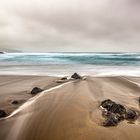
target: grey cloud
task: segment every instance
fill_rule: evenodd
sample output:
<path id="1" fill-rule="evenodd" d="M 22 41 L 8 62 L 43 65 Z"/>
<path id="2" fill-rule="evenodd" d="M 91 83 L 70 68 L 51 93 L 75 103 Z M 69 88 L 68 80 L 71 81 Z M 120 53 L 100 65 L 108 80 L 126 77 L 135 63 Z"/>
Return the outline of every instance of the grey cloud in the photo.
<path id="1" fill-rule="evenodd" d="M 140 2 L 137 0 L 116 0 L 118 1 L 110 0 L 86 0 L 88 1 L 80 0 L 65 1 L 63 0 L 53 0 L 43 1 L 45 0 L 36 1 L 31 0 L 29 4 L 27 0 L 23 2 L 14 0 L 9 4 L 5 4 L 3 10 L 8 11 L 3 14 L 0 18 L 0 42 L 2 46 L 9 47 L 18 48 L 26 50 L 37 50 L 37 52 L 41 48 L 47 51 L 140 51 L 139 44 L 140 46 L 139 36 L 140 38 L 140 19 L 139 15 L 140 9 Z"/>

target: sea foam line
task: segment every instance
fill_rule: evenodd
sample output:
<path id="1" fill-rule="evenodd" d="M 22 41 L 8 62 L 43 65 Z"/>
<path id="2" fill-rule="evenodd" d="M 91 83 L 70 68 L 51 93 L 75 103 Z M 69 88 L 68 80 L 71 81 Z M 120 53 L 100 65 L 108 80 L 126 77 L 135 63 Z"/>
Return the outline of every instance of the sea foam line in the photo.
<path id="1" fill-rule="evenodd" d="M 24 109 L 36 102 L 37 99 L 41 97 L 45 94 L 50 94 L 46 92 L 49 92 L 56 89 L 60 88 L 68 84 L 73 82 L 74 81 L 70 81 L 68 82 L 67 82 L 63 84 L 50 88 L 46 90 L 45 90 L 39 94 L 29 99 L 22 105 L 17 109 L 14 111 L 8 116 L 0 119 L 1 120 L 3 120 L 8 119 L 12 117 Z"/>

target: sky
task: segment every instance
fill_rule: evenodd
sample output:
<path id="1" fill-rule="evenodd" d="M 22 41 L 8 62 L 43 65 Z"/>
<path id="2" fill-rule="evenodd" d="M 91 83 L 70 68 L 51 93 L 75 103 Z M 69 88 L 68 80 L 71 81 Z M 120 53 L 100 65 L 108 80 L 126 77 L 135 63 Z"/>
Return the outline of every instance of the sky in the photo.
<path id="1" fill-rule="evenodd" d="M 140 0 L 0 0 L 0 48 L 6 49 L 5 48 L 21 50 L 25 52 L 90 52 L 128 52 L 140 52 Z"/>

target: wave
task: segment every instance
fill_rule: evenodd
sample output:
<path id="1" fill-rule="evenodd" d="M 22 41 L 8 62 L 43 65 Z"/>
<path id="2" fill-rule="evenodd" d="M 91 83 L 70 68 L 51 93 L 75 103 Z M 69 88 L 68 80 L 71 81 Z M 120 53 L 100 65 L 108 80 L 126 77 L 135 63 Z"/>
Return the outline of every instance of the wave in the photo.
<path id="1" fill-rule="evenodd" d="M 0 65 L 5 65 L 3 64 L 12 65 L 39 65 L 56 64 L 80 64 L 103 65 L 117 65 L 121 66 L 128 65 L 139 65 L 140 67 L 140 53 L 8 53 L 10 54 L 6 54 L 0 55 Z"/>
<path id="2" fill-rule="evenodd" d="M 0 55 L 0 74 L 22 74 L 29 75 L 27 74 L 38 75 L 60 75 L 60 76 L 72 74 L 72 73 L 77 72 L 81 74 L 91 74 L 97 76 L 118 76 L 122 75 L 135 76 L 140 76 L 140 53 L 6 53 L 8 54 L 4 54 Z"/>

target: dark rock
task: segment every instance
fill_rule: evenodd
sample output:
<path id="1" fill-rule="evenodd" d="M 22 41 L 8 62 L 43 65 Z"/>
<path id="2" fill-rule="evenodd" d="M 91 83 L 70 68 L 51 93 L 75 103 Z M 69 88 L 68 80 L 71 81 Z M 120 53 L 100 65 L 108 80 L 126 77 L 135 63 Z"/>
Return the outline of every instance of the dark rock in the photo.
<path id="1" fill-rule="evenodd" d="M 107 127 L 112 126 L 117 126 L 117 125 L 119 122 L 118 118 L 115 116 L 117 115 L 111 114 L 105 121 L 103 124 L 103 126 Z"/>
<path id="2" fill-rule="evenodd" d="M 109 99 L 108 99 L 106 100 L 105 100 L 101 102 L 101 106 L 109 111 L 109 110 L 114 103 L 114 102 Z"/>
<path id="3" fill-rule="evenodd" d="M 61 80 L 67 80 L 67 77 L 62 77 Z"/>
<path id="4" fill-rule="evenodd" d="M 114 113 L 123 114 L 127 113 L 126 112 L 126 111 L 125 107 L 119 104 L 114 103 L 109 110 L 110 111 Z"/>
<path id="5" fill-rule="evenodd" d="M 102 112 L 102 116 L 105 117 L 111 116 L 110 115 L 111 113 L 106 110 L 103 110 Z"/>
<path id="6" fill-rule="evenodd" d="M 8 116 L 7 115 L 7 114 L 4 110 L 0 110 L 0 118 Z"/>
<path id="7" fill-rule="evenodd" d="M 110 111 L 112 113 L 125 114 L 126 112 L 126 111 L 125 107 L 110 100 L 111 99 L 106 99 L 108 100 L 105 100 L 101 102 L 101 106 L 106 109 L 108 110 L 106 111 Z"/>
<path id="8" fill-rule="evenodd" d="M 75 73 L 71 76 L 71 78 L 76 79 L 82 79 L 82 78 L 79 74 Z"/>
<path id="9" fill-rule="evenodd" d="M 125 119 L 124 114 L 123 115 L 121 114 L 113 113 L 109 111 L 103 111 L 102 114 L 103 117 L 107 118 L 113 115 L 115 115 L 115 117 L 119 120 L 117 121 L 121 121 Z"/>
<path id="10" fill-rule="evenodd" d="M 102 100 L 101 105 L 104 109 L 102 112 L 103 117 L 107 118 L 106 119 L 104 123 L 103 122 L 103 126 L 107 126 L 105 127 L 111 126 L 115 126 L 121 121 L 125 119 L 126 110 L 124 106 L 120 104 L 118 104 L 113 101 L 109 99 L 107 99 L 103 101 Z"/>
<path id="11" fill-rule="evenodd" d="M 41 88 L 36 87 L 32 89 L 31 94 L 34 95 L 39 93 L 43 91 Z"/>
<path id="12" fill-rule="evenodd" d="M 20 103 L 16 100 L 12 101 L 12 104 L 16 104 Z"/>
<path id="13" fill-rule="evenodd" d="M 140 105 L 140 96 L 138 100 L 139 102 Z"/>
<path id="14" fill-rule="evenodd" d="M 105 99 L 107 100 L 103 100 L 101 103 L 101 106 L 105 105 L 104 104 L 112 102 L 110 99 Z"/>
<path id="15" fill-rule="evenodd" d="M 137 115 L 136 111 L 130 109 L 126 112 L 125 117 L 125 119 L 128 120 L 135 120 L 136 119 L 138 115 Z"/>
<path id="16" fill-rule="evenodd" d="M 116 116 L 119 122 L 124 120 L 125 118 L 124 113 L 123 115 L 117 114 L 116 115 Z"/>

